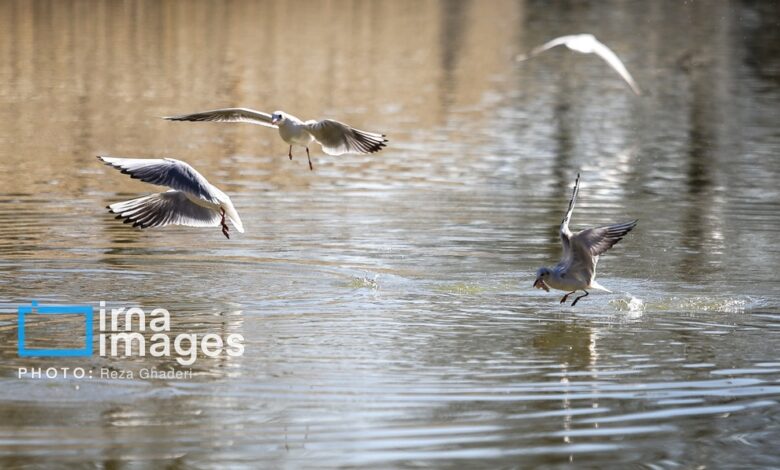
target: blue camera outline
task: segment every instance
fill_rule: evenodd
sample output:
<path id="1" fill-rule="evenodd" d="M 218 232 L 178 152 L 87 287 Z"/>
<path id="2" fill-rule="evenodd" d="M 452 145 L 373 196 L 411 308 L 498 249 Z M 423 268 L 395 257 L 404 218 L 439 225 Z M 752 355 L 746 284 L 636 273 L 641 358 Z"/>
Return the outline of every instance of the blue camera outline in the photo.
<path id="1" fill-rule="evenodd" d="M 93 324 L 94 310 L 92 306 L 86 305 L 39 306 L 38 301 L 32 300 L 29 306 L 26 305 L 18 307 L 18 357 L 87 357 L 93 355 Z M 29 349 L 25 347 L 25 318 L 27 314 L 34 315 L 55 315 L 62 314 L 85 315 L 85 346 L 81 348 L 47 349 Z"/>

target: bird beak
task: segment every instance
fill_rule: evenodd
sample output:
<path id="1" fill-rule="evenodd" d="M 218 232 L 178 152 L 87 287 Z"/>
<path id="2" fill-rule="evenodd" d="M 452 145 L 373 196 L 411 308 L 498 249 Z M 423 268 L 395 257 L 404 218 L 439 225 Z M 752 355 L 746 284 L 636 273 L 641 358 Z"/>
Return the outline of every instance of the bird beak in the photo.
<path id="1" fill-rule="evenodd" d="M 534 288 L 543 289 L 548 292 L 549 292 L 549 288 L 544 282 L 541 278 L 537 278 L 534 283 L 533 286 Z"/>
<path id="2" fill-rule="evenodd" d="M 271 123 L 272 125 L 276 125 L 279 120 L 278 118 L 273 118 L 271 121 Z"/>

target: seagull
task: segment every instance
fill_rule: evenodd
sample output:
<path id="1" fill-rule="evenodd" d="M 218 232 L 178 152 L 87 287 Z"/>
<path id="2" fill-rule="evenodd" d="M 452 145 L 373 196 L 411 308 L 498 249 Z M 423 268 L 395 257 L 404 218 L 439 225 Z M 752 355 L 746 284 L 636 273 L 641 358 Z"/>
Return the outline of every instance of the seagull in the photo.
<path id="1" fill-rule="evenodd" d="M 516 61 L 523 61 L 533 57 L 547 50 L 563 44 L 570 49 L 585 54 L 594 53 L 600 57 L 610 65 L 628 84 L 637 96 L 642 94 L 637 84 L 622 62 L 615 53 L 591 34 L 577 34 L 564 36 L 553 39 L 546 43 L 533 49 L 529 54 L 521 54 L 516 57 Z"/>
<path id="2" fill-rule="evenodd" d="M 117 215 L 116 219 L 124 219 L 124 223 L 133 223 L 134 227 L 144 228 L 171 225 L 181 225 L 199 227 L 221 226 L 223 234 L 229 239 L 229 231 L 226 221 L 226 216 L 240 233 L 244 233 L 242 222 L 229 197 L 210 183 L 198 172 L 186 162 L 170 158 L 156 159 L 118 158 L 106 156 L 97 156 L 99 160 L 134 178 L 148 183 L 173 188 L 167 191 L 109 205 L 108 210 Z"/>
<path id="3" fill-rule="evenodd" d="M 368 154 L 380 151 L 388 141 L 383 134 L 364 131 L 353 128 L 346 124 L 331 119 L 303 121 L 296 117 L 282 111 L 276 111 L 272 114 L 245 108 L 226 108 L 183 115 L 165 117 L 164 119 L 176 121 L 204 121 L 227 122 L 242 122 L 277 128 L 280 136 L 289 146 L 288 156 L 292 160 L 292 152 L 293 146 L 305 147 L 311 171 L 313 167 L 309 152 L 309 145 L 315 141 L 321 145 L 324 152 L 330 155 L 341 155 L 346 153 L 361 154 Z"/>
<path id="4" fill-rule="evenodd" d="M 569 228 L 569 222 L 572 215 L 578 191 L 580 176 L 578 172 L 569 206 L 560 226 L 560 235 L 563 247 L 563 256 L 560 262 L 552 269 L 545 267 L 539 268 L 533 287 L 549 291 L 550 287 L 567 292 L 559 303 L 565 303 L 569 296 L 580 289 L 585 293 L 575 298 L 571 305 L 574 306 L 580 299 L 589 295 L 587 289 L 593 289 L 607 292 L 611 292 L 595 281 L 596 267 L 600 256 L 619 241 L 636 226 L 638 220 L 606 226 L 586 229 L 576 233 L 572 233 Z"/>

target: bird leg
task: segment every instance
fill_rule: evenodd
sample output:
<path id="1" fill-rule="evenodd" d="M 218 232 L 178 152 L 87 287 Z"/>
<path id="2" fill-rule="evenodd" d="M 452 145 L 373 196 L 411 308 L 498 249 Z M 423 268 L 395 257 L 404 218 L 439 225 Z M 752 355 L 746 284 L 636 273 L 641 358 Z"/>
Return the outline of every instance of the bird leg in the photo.
<path id="1" fill-rule="evenodd" d="M 564 295 L 560 301 L 560 303 L 562 303 L 566 302 L 569 296 L 570 295 L 575 293 L 576 291 L 577 290 L 570 292 Z"/>
<path id="2" fill-rule="evenodd" d="M 292 150 L 292 145 L 290 145 L 289 148 L 288 156 L 291 161 L 293 159 Z"/>
<path id="3" fill-rule="evenodd" d="M 573 306 L 576 305 L 577 301 L 582 298 L 588 296 L 589 294 L 586 290 L 582 290 L 586 293 L 585 294 L 580 296 L 576 298 L 575 299 L 571 305 Z"/>
<path id="4" fill-rule="evenodd" d="M 310 171 L 313 171 L 313 166 L 311 160 L 309 150 L 307 146 L 306 149 L 306 153 L 308 158 L 309 168 L 310 166 Z"/>
<path id="5" fill-rule="evenodd" d="M 222 232 L 229 240 L 229 229 L 226 223 L 225 216 L 225 212 L 224 208 L 220 208 L 221 216 L 221 222 Z"/>

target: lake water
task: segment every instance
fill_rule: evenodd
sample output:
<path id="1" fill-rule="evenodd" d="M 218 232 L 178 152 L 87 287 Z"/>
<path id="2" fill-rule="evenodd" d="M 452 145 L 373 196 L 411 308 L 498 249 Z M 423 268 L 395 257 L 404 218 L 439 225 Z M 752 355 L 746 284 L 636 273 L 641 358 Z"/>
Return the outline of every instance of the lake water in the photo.
<path id="1" fill-rule="evenodd" d="M 552 467 L 581 463 L 601 467 L 780 467 L 780 149 L 780 34 L 777 2 L 542 2 L 528 1 L 139 2 L 6 1 L 0 4 L 0 467 L 93 465 L 100 468 L 347 467 L 501 466 Z M 243 335 L 245 352 L 238 357 L 200 355 L 192 367 L 157 357 L 25 358 L 17 357 L 17 307 L 31 303 L 158 307 L 171 311 L 171 333 Z M 182 158 L 231 195 L 248 231 L 226 240 L 217 228 L 170 227 L 142 232 L 112 218 L 105 205 L 156 191 L 98 163 L 94 155 Z M 327 156 L 314 144 L 312 173 L 300 149 L 292 163 L 276 131 L 251 125 L 167 122 L 158 117 L 226 106 L 281 109 L 306 119 L 330 117 L 389 135 L 389 147 L 374 156 Z M 532 289 L 536 268 L 556 263 L 560 254 L 557 232 L 577 171 L 583 177 L 573 228 L 639 218 L 639 226 L 600 260 L 599 281 L 615 293 L 593 294 L 573 307 L 559 304 L 560 293 Z M 620 55 L 645 93 L 638 98 L 602 60 L 558 48 L 521 64 L 513 57 L 555 36 L 592 32 Z M 134 372 L 150 368 L 192 370 L 192 378 L 178 379 L 102 378 L 97 371 Z M 18 378 L 19 368 L 86 367 L 95 378 Z M 41 341 L 54 346 L 81 339 L 72 319 L 64 315 Z"/>

